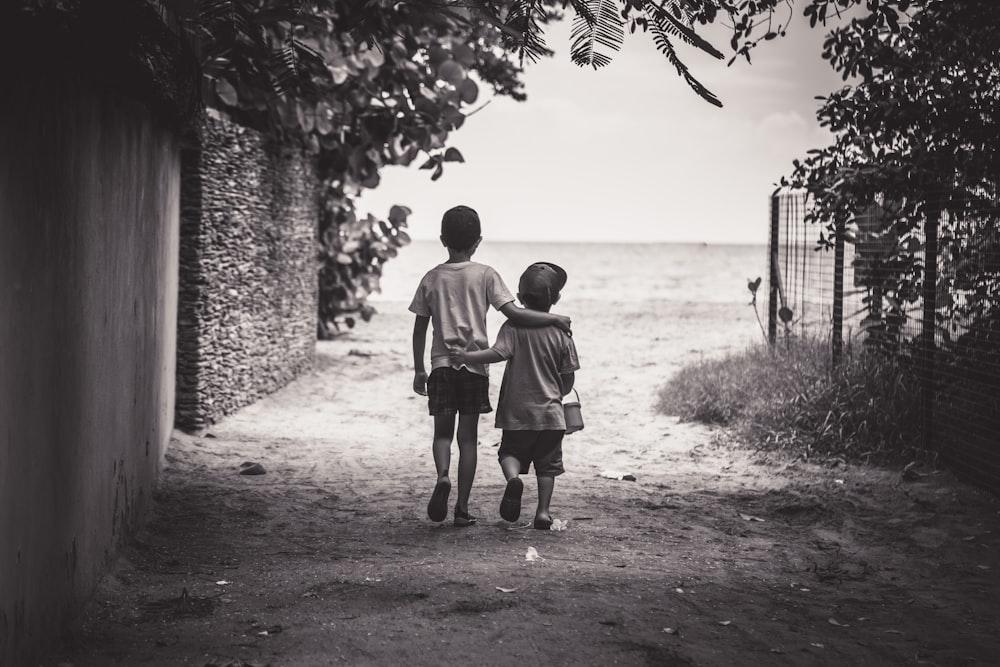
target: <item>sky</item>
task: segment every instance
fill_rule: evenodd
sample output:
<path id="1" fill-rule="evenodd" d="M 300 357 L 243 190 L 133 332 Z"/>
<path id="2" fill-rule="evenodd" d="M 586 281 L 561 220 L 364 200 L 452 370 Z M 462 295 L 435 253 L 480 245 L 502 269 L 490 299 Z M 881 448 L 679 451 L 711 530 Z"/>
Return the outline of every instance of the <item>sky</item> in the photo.
<path id="1" fill-rule="evenodd" d="M 814 118 L 820 102 L 815 99 L 845 85 L 821 57 L 822 34 L 797 15 L 780 18 L 791 23 L 787 36 L 760 45 L 752 54 L 752 65 L 741 59 L 727 68 L 729 53 L 727 36 L 709 38 L 727 58 L 720 61 L 680 43 L 676 48 L 694 75 L 724 102 L 721 109 L 704 101 L 687 86 L 645 33 L 627 34 L 625 44 L 609 66 L 597 70 L 575 66 L 569 59 L 569 21 L 549 28 L 545 41 L 556 55 L 524 66 L 526 103 L 495 97 L 452 134 L 448 143 L 462 151 L 465 163 L 448 163 L 440 180 L 430 181 L 430 170 L 419 170 L 420 158 L 409 167 L 385 167 L 379 188 L 365 193 L 358 202 L 359 213 L 385 217 L 393 203 L 412 208 L 408 231 L 413 239 L 436 239 L 442 212 L 459 203 L 479 211 L 485 241 L 684 242 L 720 244 L 766 243 L 769 197 L 780 177 L 791 172 L 793 159 L 805 157 L 807 149 L 829 145 L 831 136 Z"/>

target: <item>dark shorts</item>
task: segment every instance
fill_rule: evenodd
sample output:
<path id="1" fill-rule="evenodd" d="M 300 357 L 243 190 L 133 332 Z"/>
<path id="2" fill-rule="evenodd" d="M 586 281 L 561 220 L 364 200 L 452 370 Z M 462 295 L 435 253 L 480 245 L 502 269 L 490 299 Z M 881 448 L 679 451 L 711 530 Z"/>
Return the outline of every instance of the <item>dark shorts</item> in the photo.
<path id="1" fill-rule="evenodd" d="M 520 462 L 520 474 L 528 474 L 530 464 L 534 464 L 536 476 L 555 477 L 565 472 L 562 460 L 562 449 L 561 445 L 565 431 L 559 430 L 530 431 L 524 430 L 503 430 L 498 456 L 501 460 L 508 457 L 515 457 Z"/>
<path id="2" fill-rule="evenodd" d="M 489 396 L 489 381 L 487 377 L 471 372 L 464 368 L 458 370 L 448 367 L 439 367 L 432 371 L 427 382 L 427 389 L 429 412 L 431 416 L 462 414 L 484 414 L 492 411 Z"/>

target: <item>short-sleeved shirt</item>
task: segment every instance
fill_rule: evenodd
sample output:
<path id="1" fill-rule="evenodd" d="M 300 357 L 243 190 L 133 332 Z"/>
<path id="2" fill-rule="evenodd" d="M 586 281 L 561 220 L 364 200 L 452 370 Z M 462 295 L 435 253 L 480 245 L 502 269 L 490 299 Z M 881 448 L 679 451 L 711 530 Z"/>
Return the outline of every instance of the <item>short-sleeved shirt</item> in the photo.
<path id="1" fill-rule="evenodd" d="M 502 382 L 496 415 L 496 427 L 508 430 L 561 430 L 566 428 L 562 399 L 560 375 L 580 370 L 579 360 L 573 339 L 565 332 L 554 326 L 531 328 L 516 327 L 506 321 L 500 328 L 492 349 L 507 361 Z"/>
<path id="2" fill-rule="evenodd" d="M 409 308 L 416 315 L 430 317 L 433 327 L 431 349 L 431 369 L 450 366 L 449 346 L 472 351 L 489 348 L 486 317 L 490 305 L 498 310 L 515 299 L 498 273 L 493 268 L 483 264 L 468 261 L 441 264 L 430 270 L 421 280 Z M 488 367 L 484 364 L 468 364 L 466 368 L 475 373 L 488 377 Z"/>

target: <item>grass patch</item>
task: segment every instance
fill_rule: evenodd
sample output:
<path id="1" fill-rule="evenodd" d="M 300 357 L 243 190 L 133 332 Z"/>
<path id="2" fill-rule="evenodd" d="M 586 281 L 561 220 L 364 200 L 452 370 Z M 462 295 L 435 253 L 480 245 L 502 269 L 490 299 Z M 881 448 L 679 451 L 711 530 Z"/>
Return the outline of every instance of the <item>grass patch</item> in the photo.
<path id="1" fill-rule="evenodd" d="M 920 390 L 900 361 L 882 358 L 868 351 L 847 349 L 837 367 L 833 367 L 829 342 L 815 339 L 794 339 L 773 349 L 763 344 L 721 359 L 702 361 L 679 371 L 660 391 L 658 408 L 661 413 L 679 416 L 683 420 L 729 427 L 739 439 L 762 448 L 784 449 L 807 456 L 816 455 L 847 460 L 888 461 L 914 457 L 920 445 Z"/>

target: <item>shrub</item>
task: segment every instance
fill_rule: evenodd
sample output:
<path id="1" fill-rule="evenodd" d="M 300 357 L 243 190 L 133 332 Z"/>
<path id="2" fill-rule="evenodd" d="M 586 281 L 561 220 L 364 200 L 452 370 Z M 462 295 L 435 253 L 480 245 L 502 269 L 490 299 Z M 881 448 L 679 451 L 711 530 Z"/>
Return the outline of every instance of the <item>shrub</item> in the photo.
<path id="1" fill-rule="evenodd" d="M 833 366 L 829 343 L 818 339 L 800 338 L 774 348 L 760 345 L 721 359 L 702 361 L 679 371 L 660 391 L 658 408 L 661 412 L 678 416 L 684 421 L 694 421 L 729 427 L 738 438 L 757 447 L 788 450 L 807 457 L 815 455 L 852 460 L 897 460 L 912 456 L 920 445 L 920 390 L 905 367 L 907 360 L 884 358 L 871 351 L 847 349 L 837 367 Z"/>

